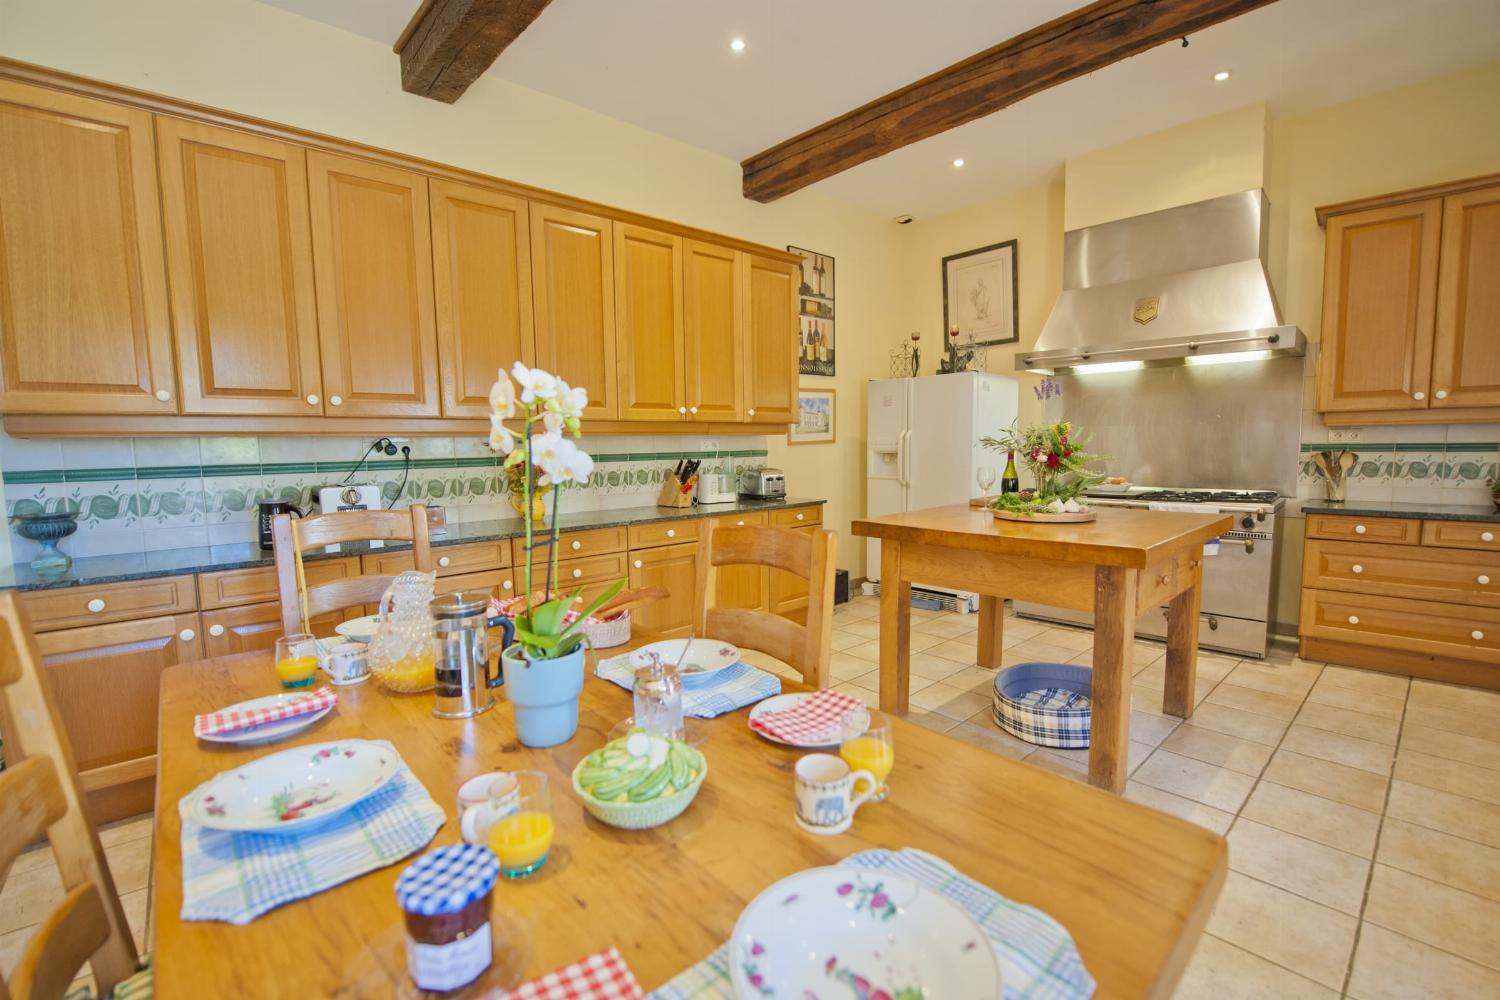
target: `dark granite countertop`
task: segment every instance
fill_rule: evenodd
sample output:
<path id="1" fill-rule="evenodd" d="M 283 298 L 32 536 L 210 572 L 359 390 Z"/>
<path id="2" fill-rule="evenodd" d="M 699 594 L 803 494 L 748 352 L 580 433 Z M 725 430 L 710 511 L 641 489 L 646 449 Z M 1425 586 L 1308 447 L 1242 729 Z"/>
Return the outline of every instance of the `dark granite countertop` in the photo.
<path id="1" fill-rule="evenodd" d="M 1500 510 L 1492 505 L 1479 505 L 1363 500 L 1330 501 L 1310 500 L 1302 502 L 1303 513 L 1314 513 L 1363 516 L 1500 523 Z"/>
<path id="2" fill-rule="evenodd" d="M 161 550 L 150 552 L 76 558 L 69 572 L 61 577 L 40 577 L 25 562 L 0 570 L 0 590 L 38 590 L 110 583 L 166 576 L 274 565 L 273 553 L 254 544 L 228 545 Z M 562 530 L 617 527 L 643 523 L 727 515 L 775 509 L 820 505 L 827 502 L 821 499 L 789 498 L 778 501 L 742 499 L 736 502 L 684 508 L 644 507 L 564 513 L 560 519 Z M 445 533 L 431 536 L 433 548 L 456 544 L 514 538 L 524 535 L 524 522 L 519 517 L 449 524 Z M 306 559 L 333 558 L 409 548 L 403 542 L 373 549 L 366 543 L 341 545 L 339 552 L 306 553 Z"/>

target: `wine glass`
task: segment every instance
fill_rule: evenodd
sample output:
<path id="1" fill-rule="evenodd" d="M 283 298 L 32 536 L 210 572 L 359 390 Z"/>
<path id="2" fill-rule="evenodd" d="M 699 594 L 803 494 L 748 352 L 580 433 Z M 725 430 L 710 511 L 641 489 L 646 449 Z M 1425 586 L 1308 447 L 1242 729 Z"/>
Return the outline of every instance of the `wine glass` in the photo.
<path id="1" fill-rule="evenodd" d="M 995 467 L 991 465 L 981 465 L 976 470 L 976 480 L 980 488 L 982 495 L 988 495 L 996 481 L 997 473 Z"/>

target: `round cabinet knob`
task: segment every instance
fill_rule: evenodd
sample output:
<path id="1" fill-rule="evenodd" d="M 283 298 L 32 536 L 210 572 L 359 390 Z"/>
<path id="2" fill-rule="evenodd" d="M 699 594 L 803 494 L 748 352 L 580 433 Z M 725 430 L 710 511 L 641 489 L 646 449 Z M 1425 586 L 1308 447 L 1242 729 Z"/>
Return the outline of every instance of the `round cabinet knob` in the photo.
<path id="1" fill-rule="evenodd" d="M 1481 585 L 1487 585 L 1490 583 L 1490 579 L 1488 575 L 1481 574 L 1477 578 L 1477 583 Z"/>
<path id="2" fill-rule="evenodd" d="M 675 538 L 675 529 L 667 529 L 665 535 L 669 538 Z"/>
<path id="3" fill-rule="evenodd" d="M 105 604 L 104 600 L 97 598 L 89 600 L 86 606 L 88 611 L 96 614 L 102 612 L 105 608 Z"/>
<path id="4" fill-rule="evenodd" d="M 743 526 L 745 525 L 745 521 L 743 520 L 737 520 L 736 525 L 737 526 Z"/>
<path id="5" fill-rule="evenodd" d="M 634 568 L 642 568 L 643 564 L 643 560 L 637 559 L 633 561 Z"/>
<path id="6" fill-rule="evenodd" d="M 1414 400 L 1421 401 L 1425 399 L 1425 392 L 1417 391 L 1412 394 Z"/>
<path id="7" fill-rule="evenodd" d="M 805 514 L 801 513 L 796 513 L 796 520 L 801 521 L 805 519 Z"/>
<path id="8" fill-rule="evenodd" d="M 580 569 L 576 568 L 572 570 L 572 577 L 575 579 L 581 578 L 584 572 Z"/>
<path id="9" fill-rule="evenodd" d="M 679 406 L 679 414 L 685 414 L 688 412 L 686 407 Z"/>
<path id="10" fill-rule="evenodd" d="M 749 408 L 746 414 L 750 417 L 754 417 L 756 412 L 754 408 Z"/>
<path id="11" fill-rule="evenodd" d="M 343 401 L 341 397 L 337 395 L 334 395 L 330 397 L 329 401 L 332 406 L 340 406 Z"/>
<path id="12" fill-rule="evenodd" d="M 307 403 L 310 405 L 318 405 L 320 398 L 317 394 L 309 394 L 306 398 Z"/>
<path id="13" fill-rule="evenodd" d="M 1348 624 L 1353 625 L 1359 625 L 1359 618 L 1352 615 L 1348 617 Z"/>
<path id="14" fill-rule="evenodd" d="M 689 408 L 689 412 L 695 416 L 698 412 L 698 407 L 694 406 Z"/>
<path id="15" fill-rule="evenodd" d="M 179 639 L 183 641 L 192 641 L 195 637 L 195 633 L 193 629 L 184 629 L 179 632 Z"/>
<path id="16" fill-rule="evenodd" d="M 502 589 L 507 590 L 507 591 L 513 589 L 513 581 L 506 579 L 502 584 Z"/>
<path id="17" fill-rule="evenodd" d="M 582 547 L 582 543 L 578 540 L 572 541 L 570 546 L 573 551 L 579 551 Z"/>
<path id="18" fill-rule="evenodd" d="M 1489 531 L 1485 531 L 1480 534 L 1480 539 L 1485 542 L 1492 542 L 1494 539 L 1494 534 Z"/>
<path id="19" fill-rule="evenodd" d="M 1351 568 L 1353 573 L 1360 574 L 1364 571 L 1362 565 L 1358 564 L 1354 564 Z"/>
<path id="20" fill-rule="evenodd" d="M 171 400 L 171 392 L 165 389 L 156 390 L 155 397 L 158 401 L 166 402 Z"/>
<path id="21" fill-rule="evenodd" d="M 225 631 L 224 625 L 219 624 L 214 624 L 208 629 L 209 634 L 214 637 L 219 637 L 223 635 Z"/>
<path id="22" fill-rule="evenodd" d="M 451 561 L 450 557 L 444 556 L 439 558 L 438 563 L 439 567 L 447 567 L 450 565 Z"/>
<path id="23" fill-rule="evenodd" d="M 1447 391 L 1439 389 L 1435 391 L 1434 395 L 1437 400 L 1446 399 L 1448 395 Z"/>
<path id="24" fill-rule="evenodd" d="M 1471 638 L 1477 641 L 1485 639 L 1485 633 L 1479 630 L 1475 630 L 1471 632 Z"/>
<path id="25" fill-rule="evenodd" d="M 1367 529 L 1363 524 L 1359 524 L 1354 527 L 1355 534 L 1365 534 Z"/>

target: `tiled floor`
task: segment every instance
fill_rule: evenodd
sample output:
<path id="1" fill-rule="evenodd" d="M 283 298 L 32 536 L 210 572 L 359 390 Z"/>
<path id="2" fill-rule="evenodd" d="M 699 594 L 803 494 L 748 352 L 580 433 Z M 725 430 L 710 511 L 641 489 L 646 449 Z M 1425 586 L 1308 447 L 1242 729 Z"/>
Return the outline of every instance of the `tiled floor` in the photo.
<path id="1" fill-rule="evenodd" d="M 1200 654 L 1195 716 L 1187 722 L 1161 715 L 1164 646 L 1142 639 L 1136 646 L 1129 798 L 1204 825 L 1229 838 L 1231 870 L 1217 908 L 1177 993 L 1178 1000 L 1500 998 L 1500 694 L 1302 661 L 1283 649 L 1264 662 Z M 1042 750 L 1003 734 L 988 716 L 994 672 L 975 666 L 977 616 L 914 610 L 911 721 L 1081 781 L 1086 771 L 1086 751 Z M 8 973 L 40 915 L 61 896 L 52 857 L 44 847 L 21 856 L 0 890 L 0 972 Z M 874 703 L 878 698 L 878 601 L 860 596 L 836 611 L 832 674 L 838 687 Z M 107 827 L 100 834 L 138 944 L 149 940 L 150 821 L 142 817 Z M 1092 633 L 1006 617 L 1003 664 L 1039 659 L 1088 663 Z"/>

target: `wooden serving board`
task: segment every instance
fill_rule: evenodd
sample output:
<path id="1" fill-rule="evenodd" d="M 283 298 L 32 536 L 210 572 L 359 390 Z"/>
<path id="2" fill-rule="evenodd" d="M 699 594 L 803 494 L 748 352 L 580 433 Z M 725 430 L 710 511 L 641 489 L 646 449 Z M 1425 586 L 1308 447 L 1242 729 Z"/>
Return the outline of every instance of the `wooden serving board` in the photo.
<path id="1" fill-rule="evenodd" d="M 1027 523 L 1078 523 L 1096 521 L 1097 513 L 1093 511 L 1089 511 L 1077 513 L 1041 513 L 1027 514 L 998 510 L 992 510 L 993 515 L 997 519 Z"/>

